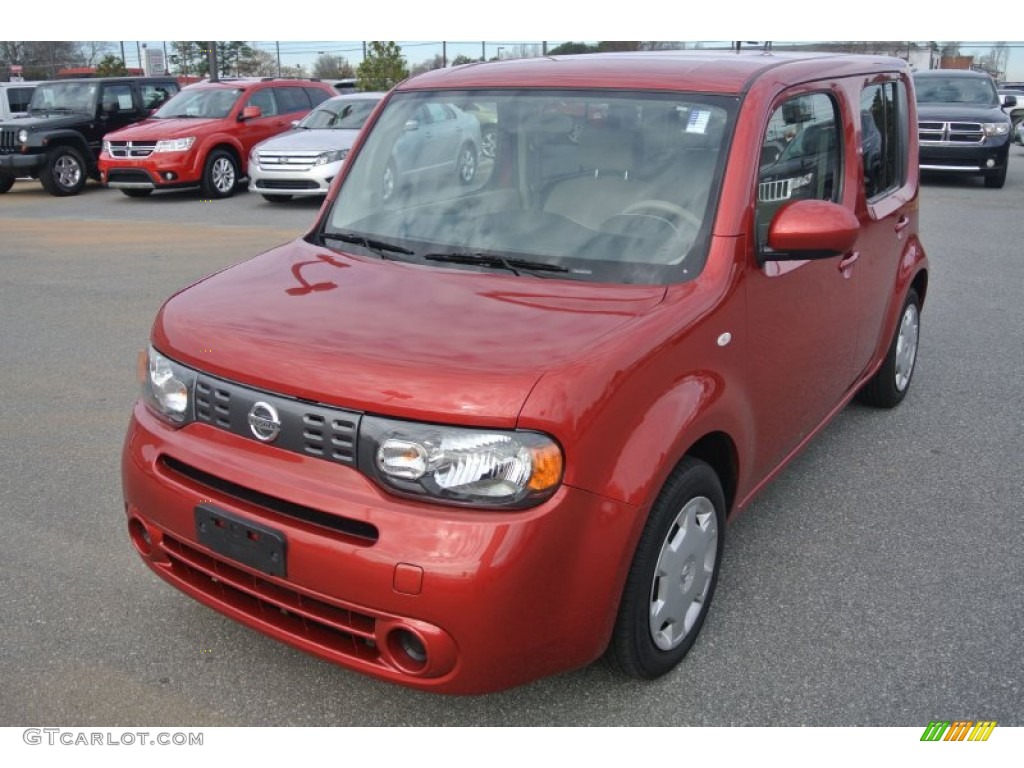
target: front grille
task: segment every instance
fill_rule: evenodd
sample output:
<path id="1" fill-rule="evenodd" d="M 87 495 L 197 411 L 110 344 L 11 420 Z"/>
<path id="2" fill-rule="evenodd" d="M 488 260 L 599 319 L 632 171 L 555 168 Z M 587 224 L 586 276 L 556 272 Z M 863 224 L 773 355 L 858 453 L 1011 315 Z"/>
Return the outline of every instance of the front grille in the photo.
<path id="1" fill-rule="evenodd" d="M 20 150 L 20 146 L 17 141 L 17 129 L 10 128 L 0 129 L 0 151 L 9 153 Z"/>
<path id="2" fill-rule="evenodd" d="M 372 545 L 379 539 L 379 532 L 377 527 L 369 523 L 325 512 L 260 492 L 226 479 L 211 474 L 169 456 L 161 456 L 159 462 L 162 470 L 171 474 L 175 480 L 193 485 L 200 491 L 211 491 L 260 508 L 284 517 L 298 520 L 337 532 L 349 537 L 348 542 L 364 546 Z"/>
<path id="3" fill-rule="evenodd" d="M 981 123 L 968 122 L 918 121 L 920 144 L 935 145 L 945 145 L 949 146 L 979 144 L 984 142 L 985 136 Z"/>
<path id="4" fill-rule="evenodd" d="M 315 404 L 265 392 L 200 374 L 195 385 L 195 414 L 196 420 L 250 439 L 256 439 L 249 425 L 249 412 L 259 402 L 272 406 L 277 413 L 280 423 L 280 432 L 269 444 L 278 448 L 350 466 L 355 466 L 355 441 L 361 414 L 347 410 Z"/>
<path id="5" fill-rule="evenodd" d="M 323 152 L 277 152 L 263 151 L 256 154 L 261 169 L 272 171 L 306 171 L 313 167 L 317 158 Z"/>
<path id="6" fill-rule="evenodd" d="M 374 617 L 315 598 L 288 585 L 272 582 L 200 551 L 171 536 L 164 534 L 161 546 L 170 562 L 170 576 L 219 603 L 225 604 L 262 625 L 268 626 L 306 643 L 316 645 L 331 655 L 350 660 L 355 659 L 370 663 L 380 663 L 380 653 L 375 641 L 376 621 Z"/>
<path id="7" fill-rule="evenodd" d="M 135 169 L 111 169 L 107 174 L 107 182 L 147 183 L 152 185 L 152 180 L 146 171 Z"/>
<path id="8" fill-rule="evenodd" d="M 791 185 L 792 179 L 783 179 L 783 180 L 764 182 L 760 183 L 758 187 L 758 195 L 759 201 L 765 203 L 786 200 L 791 197 Z"/>
<path id="9" fill-rule="evenodd" d="M 318 189 L 320 185 L 316 182 L 311 180 L 296 180 L 294 181 L 261 179 L 256 181 L 255 185 L 257 189 L 285 190 L 304 189 Z"/>
<path id="10" fill-rule="evenodd" d="M 155 150 L 156 142 L 110 141 L 110 152 L 111 156 L 121 158 L 133 158 L 148 157 Z"/>

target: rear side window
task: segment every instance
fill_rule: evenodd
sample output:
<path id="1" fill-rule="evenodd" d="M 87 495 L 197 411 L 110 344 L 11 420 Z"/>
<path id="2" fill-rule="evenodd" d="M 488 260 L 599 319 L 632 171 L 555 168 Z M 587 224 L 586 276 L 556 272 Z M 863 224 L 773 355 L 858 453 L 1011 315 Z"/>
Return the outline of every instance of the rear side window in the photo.
<path id="1" fill-rule="evenodd" d="M 909 124 L 907 112 L 907 96 L 905 86 L 901 81 L 869 85 L 862 91 L 860 101 L 860 118 L 865 197 L 869 200 L 876 199 L 901 187 L 905 181 L 906 161 L 909 143 Z"/>
<path id="2" fill-rule="evenodd" d="M 281 114 L 297 112 L 308 112 L 312 106 L 304 88 L 300 87 L 279 87 L 273 89 L 277 98 L 278 107 Z"/>
<path id="3" fill-rule="evenodd" d="M 101 98 L 101 108 L 103 112 L 109 114 L 129 112 L 135 111 L 131 84 L 110 84 L 103 87 Z"/>
<path id="4" fill-rule="evenodd" d="M 311 102 L 311 106 L 315 106 L 332 97 L 332 95 L 320 89 L 314 88 L 304 88 L 305 91 Z"/>
<path id="5" fill-rule="evenodd" d="M 145 83 L 140 86 L 143 108 L 147 110 L 153 110 L 157 109 L 172 96 L 177 92 L 177 88 L 168 83 Z"/>

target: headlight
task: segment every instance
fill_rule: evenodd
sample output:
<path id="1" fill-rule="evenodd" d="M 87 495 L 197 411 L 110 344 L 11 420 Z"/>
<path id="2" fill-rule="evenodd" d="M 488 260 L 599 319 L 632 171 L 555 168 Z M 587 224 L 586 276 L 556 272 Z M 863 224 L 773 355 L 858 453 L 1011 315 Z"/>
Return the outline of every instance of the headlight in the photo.
<path id="1" fill-rule="evenodd" d="M 322 165 L 340 161 L 346 157 L 348 153 L 347 148 L 342 150 L 334 150 L 322 153 L 315 159 L 315 165 Z"/>
<path id="2" fill-rule="evenodd" d="M 550 497 L 560 484 L 563 471 L 562 449 L 548 436 L 531 432 L 471 429 L 414 423 L 364 416 L 360 428 L 359 465 L 384 487 L 399 494 L 466 506 L 516 508 L 531 506 Z"/>
<path id="3" fill-rule="evenodd" d="M 183 425 L 193 419 L 193 394 L 196 377 L 195 372 L 167 358 L 150 346 L 147 350 L 143 386 L 143 399 L 155 414 L 175 425 Z"/>
<path id="4" fill-rule="evenodd" d="M 249 159 L 249 163 L 250 167 L 259 167 L 258 156 L 255 148 L 250 152 Z"/>
<path id="5" fill-rule="evenodd" d="M 194 142 L 196 137 L 190 137 L 158 141 L 153 151 L 156 153 L 169 152 L 185 151 L 191 148 Z"/>
<path id="6" fill-rule="evenodd" d="M 102 145 L 102 152 L 107 154 L 111 154 L 111 142 L 108 140 L 103 140 Z"/>
<path id="7" fill-rule="evenodd" d="M 995 136 L 999 136 L 1008 134 L 1010 125 L 1007 123 L 983 123 L 982 126 L 984 134 L 989 137 Z"/>
<path id="8" fill-rule="evenodd" d="M 23 144 L 28 142 L 28 137 L 29 135 L 27 129 L 20 129 L 17 135 L 17 141 Z"/>

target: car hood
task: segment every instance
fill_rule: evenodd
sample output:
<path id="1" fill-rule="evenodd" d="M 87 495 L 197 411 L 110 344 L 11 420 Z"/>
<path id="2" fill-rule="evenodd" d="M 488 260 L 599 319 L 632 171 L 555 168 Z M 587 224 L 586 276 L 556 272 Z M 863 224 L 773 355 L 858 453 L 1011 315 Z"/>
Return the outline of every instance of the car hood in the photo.
<path id="1" fill-rule="evenodd" d="M 216 125 L 231 121 L 227 118 L 176 118 L 160 119 L 151 118 L 107 134 L 104 139 L 118 141 L 153 141 L 194 136 L 201 132 L 208 133 L 216 129 Z"/>
<path id="2" fill-rule="evenodd" d="M 62 114 L 50 113 L 48 117 L 37 113 L 31 116 L 16 117 L 4 122 L 4 127 L 15 127 L 19 129 L 27 129 L 31 131 L 47 131 L 80 126 L 85 123 L 92 122 L 93 118 L 86 114 Z"/>
<path id="3" fill-rule="evenodd" d="M 260 143 L 256 148 L 261 151 L 320 150 L 347 149 L 351 147 L 359 133 L 358 129 L 299 129 L 284 133 Z"/>
<path id="4" fill-rule="evenodd" d="M 162 308 L 153 327 L 153 343 L 162 353 L 212 375 L 284 395 L 395 417 L 494 427 L 512 427 L 530 391 L 545 371 L 583 355 L 597 339 L 621 329 L 664 299 L 665 286 L 621 286 L 563 281 L 378 260 L 339 253 L 298 240 L 210 277 L 171 298 Z"/>
<path id="5" fill-rule="evenodd" d="M 918 120 L 933 121 L 990 122 L 1007 122 L 1009 119 L 999 106 L 969 105 L 958 103 L 931 103 L 917 105 Z"/>

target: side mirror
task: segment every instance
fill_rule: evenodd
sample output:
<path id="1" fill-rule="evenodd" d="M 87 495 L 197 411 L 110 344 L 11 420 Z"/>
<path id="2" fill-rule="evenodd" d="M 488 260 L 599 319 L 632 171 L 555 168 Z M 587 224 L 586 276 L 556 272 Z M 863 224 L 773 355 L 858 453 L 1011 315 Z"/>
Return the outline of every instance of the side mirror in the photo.
<path id="1" fill-rule="evenodd" d="M 844 207 L 831 202 L 819 200 L 802 200 L 787 204 L 779 209 L 769 225 L 766 248 L 760 255 L 761 261 L 786 261 L 830 258 L 850 251 L 856 243 L 859 231 L 859 221 L 853 213 Z"/>
<path id="2" fill-rule="evenodd" d="M 1012 95 L 1004 95 L 1002 102 L 1002 107 L 1015 107 L 1018 102 L 1017 97 Z"/>
<path id="3" fill-rule="evenodd" d="M 258 118 L 262 116 L 262 112 L 260 107 L 251 105 L 243 108 L 243 110 L 239 118 L 242 121 Z"/>
<path id="4" fill-rule="evenodd" d="M 419 121 L 415 119 L 411 119 L 405 122 L 404 129 L 406 132 L 410 132 L 418 130 L 419 126 Z"/>

